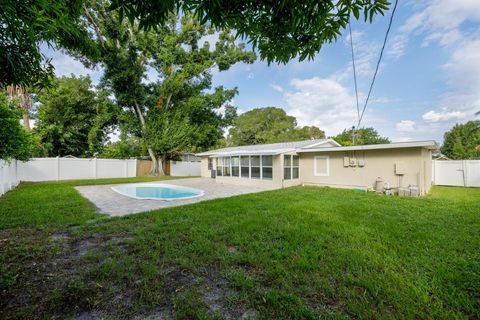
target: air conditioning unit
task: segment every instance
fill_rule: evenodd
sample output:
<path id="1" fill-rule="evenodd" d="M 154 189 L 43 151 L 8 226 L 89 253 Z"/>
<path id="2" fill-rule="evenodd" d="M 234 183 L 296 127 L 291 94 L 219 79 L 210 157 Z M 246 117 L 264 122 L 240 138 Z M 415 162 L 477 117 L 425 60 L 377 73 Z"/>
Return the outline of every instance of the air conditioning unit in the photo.
<path id="1" fill-rule="evenodd" d="M 395 174 L 398 175 L 404 175 L 406 172 L 405 163 L 401 162 L 397 162 L 396 164 L 395 162 Z"/>

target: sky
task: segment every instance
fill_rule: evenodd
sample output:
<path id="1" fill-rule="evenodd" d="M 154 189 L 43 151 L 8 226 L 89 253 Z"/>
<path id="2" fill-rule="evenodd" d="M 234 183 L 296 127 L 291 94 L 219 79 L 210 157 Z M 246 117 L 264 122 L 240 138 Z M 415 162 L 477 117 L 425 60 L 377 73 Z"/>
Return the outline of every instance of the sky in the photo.
<path id="1" fill-rule="evenodd" d="M 400 0 L 375 84 L 361 126 L 373 126 L 381 135 L 389 137 L 392 141 L 433 140 L 441 143 L 444 135 L 454 124 L 480 118 L 474 114 L 480 109 L 480 0 L 436 0 L 428 1 Z M 259 107 L 275 106 L 283 108 L 288 114 L 296 117 L 299 125 L 316 125 L 331 136 L 355 125 L 358 119 L 356 107 L 349 34 L 347 30 L 335 43 L 326 44 L 312 62 L 294 60 L 285 65 L 269 64 L 258 59 L 252 64 L 239 63 L 226 72 L 214 71 L 213 85 L 239 89 L 239 93 L 231 103 L 237 107 L 240 113 Z M 360 104 L 363 106 L 372 78 L 391 12 L 383 16 L 377 16 L 372 24 L 354 20 L 351 24 L 355 55 Z M 95 83 L 101 78 L 102 70 L 86 70 L 81 63 L 58 51 L 44 48 L 45 55 L 51 59 L 58 75 L 90 75 Z M 207 40 L 215 41 L 214 35 Z"/>

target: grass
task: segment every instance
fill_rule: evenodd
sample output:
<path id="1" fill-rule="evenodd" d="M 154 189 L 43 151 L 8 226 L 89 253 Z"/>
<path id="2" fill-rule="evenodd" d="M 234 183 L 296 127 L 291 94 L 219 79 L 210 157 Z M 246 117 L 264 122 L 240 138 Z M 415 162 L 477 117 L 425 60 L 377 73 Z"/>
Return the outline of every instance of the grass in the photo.
<path id="1" fill-rule="evenodd" d="M 165 317 L 181 319 L 238 318 L 244 314 L 263 319 L 372 318 L 420 318 L 431 319 L 480 318 L 480 189 L 436 187 L 428 197 L 418 199 L 381 196 L 337 189 L 309 187 L 298 187 L 221 199 L 118 218 L 101 218 L 87 202 L 73 189 L 74 185 L 92 183 L 81 182 L 25 184 L 0 199 L 0 290 L 0 318 L 31 318 L 66 317 L 85 314 L 108 318 L 130 318 L 135 315 Z"/>
<path id="2" fill-rule="evenodd" d="M 39 227 L 56 227 L 65 226 L 71 224 L 83 224 L 89 220 L 99 218 L 99 215 L 95 213 L 94 206 L 84 198 L 72 187 L 84 185 L 95 185 L 123 183 L 145 182 L 171 179 L 176 177 L 135 177 L 130 178 L 87 180 L 74 180 L 55 182 L 27 183 L 23 183 L 13 191 L 8 193 L 0 198 L 0 229 L 22 226 Z"/>

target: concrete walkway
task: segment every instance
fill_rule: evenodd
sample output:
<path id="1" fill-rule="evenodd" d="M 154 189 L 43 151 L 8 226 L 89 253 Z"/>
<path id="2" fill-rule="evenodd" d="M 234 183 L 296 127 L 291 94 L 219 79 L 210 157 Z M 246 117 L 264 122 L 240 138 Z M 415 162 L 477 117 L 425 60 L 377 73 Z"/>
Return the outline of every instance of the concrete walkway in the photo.
<path id="1" fill-rule="evenodd" d="M 189 204 L 219 198 L 223 198 L 243 194 L 261 192 L 269 189 L 264 188 L 247 186 L 242 186 L 231 184 L 218 183 L 214 180 L 209 178 L 190 178 L 186 179 L 159 181 L 157 183 L 167 184 L 190 187 L 204 191 L 204 196 L 188 199 L 182 199 L 166 201 L 164 200 L 134 199 L 120 194 L 111 189 L 112 185 L 79 186 L 75 188 L 86 198 L 96 206 L 99 212 L 108 214 L 112 216 L 121 216 L 146 211 Z M 149 182 L 153 184 L 156 182 Z"/>

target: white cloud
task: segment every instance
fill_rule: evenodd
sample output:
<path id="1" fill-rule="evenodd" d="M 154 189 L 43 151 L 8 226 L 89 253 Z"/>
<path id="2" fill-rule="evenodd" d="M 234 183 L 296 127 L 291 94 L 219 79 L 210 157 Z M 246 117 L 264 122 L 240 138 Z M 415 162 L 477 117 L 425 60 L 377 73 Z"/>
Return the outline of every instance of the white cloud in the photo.
<path id="1" fill-rule="evenodd" d="M 270 87 L 274 89 L 276 91 L 280 92 L 280 93 L 284 92 L 284 89 L 280 86 L 276 84 L 270 84 Z"/>
<path id="2" fill-rule="evenodd" d="M 292 92 L 284 92 L 284 98 L 288 105 L 287 112 L 297 118 L 299 125 L 315 125 L 326 131 L 327 135 L 333 135 L 356 124 L 357 120 L 357 114 L 355 105 L 355 96 L 351 94 L 343 85 L 334 79 L 314 77 L 309 79 L 293 79 L 290 83 L 295 90 Z M 369 115 L 365 115 L 363 125 L 369 125 L 364 121 L 380 121 Z"/>
<path id="3" fill-rule="evenodd" d="M 397 40 L 401 43 L 396 46 L 405 48 L 408 39 L 414 36 L 422 37 L 422 46 L 438 45 L 450 56 L 440 69 L 439 75 L 446 83 L 447 89 L 439 98 L 438 104 L 431 110 L 422 115 L 422 119 L 428 123 L 425 127 L 417 125 L 417 131 L 434 129 L 443 130 L 444 127 L 432 128 L 427 125 L 440 122 L 445 126 L 451 126 L 456 121 L 467 118 L 480 109 L 480 30 L 478 26 L 480 19 L 480 4 L 478 0 L 431 0 L 426 2 L 414 2 L 416 11 L 399 29 Z"/>
<path id="4" fill-rule="evenodd" d="M 424 2 L 415 2 L 414 5 L 416 13 L 407 19 L 404 24 L 398 28 L 398 33 L 392 40 L 387 51 L 391 56 L 398 57 L 405 53 L 407 43 L 411 35 L 424 36 L 423 42 L 422 46 L 427 46 L 435 42 L 439 43 L 442 46 L 450 46 L 464 40 L 466 36 L 460 29 L 463 24 L 468 21 L 476 22 L 480 21 L 480 8 L 478 0 L 432 0 Z"/>
<path id="5" fill-rule="evenodd" d="M 247 76 L 248 79 L 254 79 L 254 73 L 252 72 L 250 72 Z"/>
<path id="6" fill-rule="evenodd" d="M 479 91 L 480 87 L 480 37 L 476 39 L 468 41 L 455 49 L 450 59 L 443 67 L 448 76 L 447 80 L 452 87 L 465 87 L 468 89 Z"/>
<path id="7" fill-rule="evenodd" d="M 415 126 L 415 122 L 411 120 L 402 120 L 396 124 L 396 131 L 403 132 L 413 132 L 416 130 Z"/>
<path id="8" fill-rule="evenodd" d="M 378 97 L 376 98 L 371 98 L 369 103 L 372 104 L 387 104 L 400 101 L 399 99 L 394 99 L 386 97 Z"/>
<path id="9" fill-rule="evenodd" d="M 377 58 L 380 50 L 380 44 L 366 40 L 367 34 L 364 32 L 356 31 L 352 31 L 352 36 L 354 49 L 356 73 L 357 77 L 370 77 L 373 75 Z M 353 68 L 352 63 L 350 60 L 349 63 L 342 69 L 337 72 L 333 75 L 338 81 L 342 81 L 353 76 Z M 348 53 L 351 50 L 350 35 L 345 38 L 345 47 L 348 48 Z"/>
<path id="10" fill-rule="evenodd" d="M 396 34 L 387 44 L 386 49 L 386 53 L 388 56 L 392 56 L 394 58 L 398 58 L 404 55 L 406 51 L 407 43 L 408 39 L 407 35 L 403 34 Z"/>
<path id="11" fill-rule="evenodd" d="M 458 28 L 466 21 L 476 21 L 480 20 L 480 8 L 478 0 L 431 0 L 420 10 L 413 15 L 399 28 L 400 32 L 407 33 L 427 33 L 432 34 L 441 32 L 445 33 Z"/>
<path id="12" fill-rule="evenodd" d="M 422 115 L 423 119 L 428 122 L 435 122 L 452 120 L 457 119 L 462 119 L 466 117 L 466 115 L 464 112 L 456 111 L 447 112 L 449 111 L 443 111 L 437 112 L 433 110 L 432 110 Z"/>

